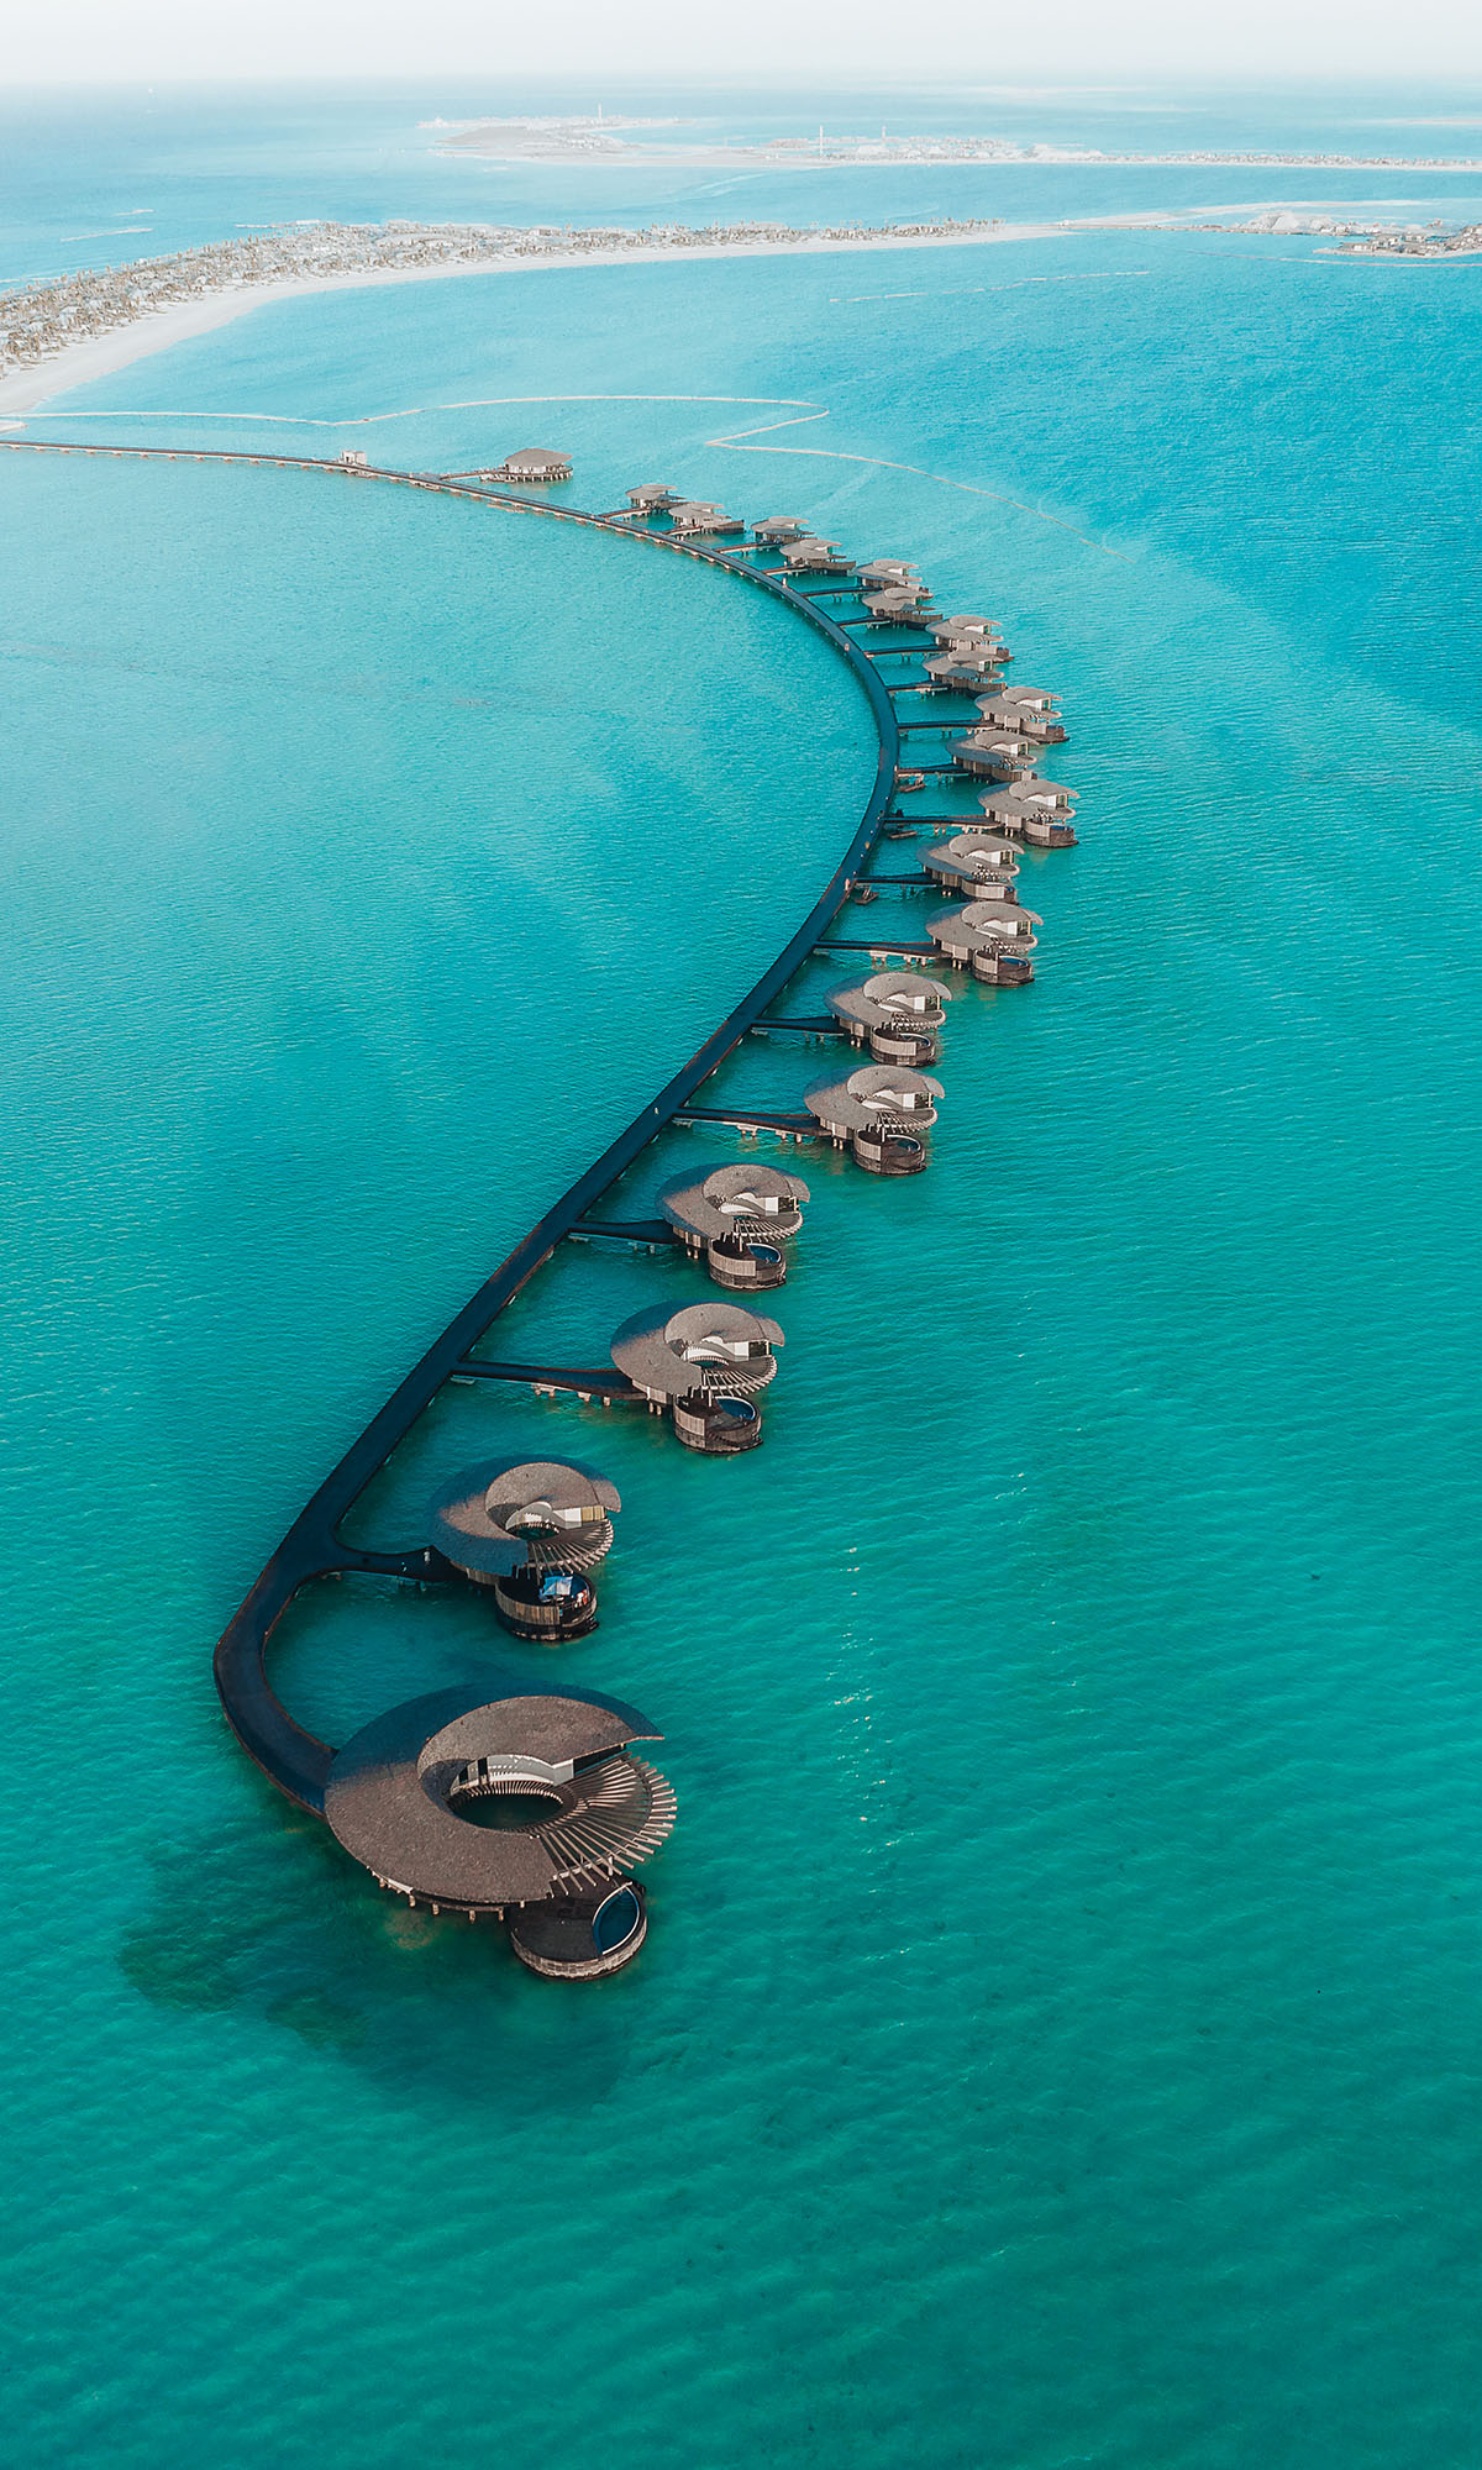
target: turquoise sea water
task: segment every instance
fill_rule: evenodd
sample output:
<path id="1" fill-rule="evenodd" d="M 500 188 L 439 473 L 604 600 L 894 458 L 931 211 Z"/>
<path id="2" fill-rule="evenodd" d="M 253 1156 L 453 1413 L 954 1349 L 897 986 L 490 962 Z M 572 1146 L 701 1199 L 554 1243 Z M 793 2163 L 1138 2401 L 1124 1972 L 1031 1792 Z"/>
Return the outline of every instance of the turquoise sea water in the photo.
<path id="1" fill-rule="evenodd" d="M 789 1339 L 757 1456 L 707 1467 L 645 1419 L 452 1392 L 366 1503 L 366 1532 L 405 1542 L 432 1469 L 503 1442 L 601 1457 L 626 1499 L 599 1631 L 562 1668 L 653 1712 L 681 1805 L 640 1963 L 586 1996 L 529 1979 L 486 1936 L 392 1906 L 255 1776 L 214 1711 L 209 1645 L 304 1494 L 453 1306 L 770 958 L 850 834 L 874 758 L 858 692 L 810 632 L 724 578 L 560 527 L 294 474 L 3 458 L 6 910 L 6 1659 L 7 2319 L 21 2460 L 392 2465 L 431 2447 L 522 2470 L 561 2450 L 707 2466 L 1471 2469 L 1482 2393 L 1477 1596 L 1477 268 L 1340 264 L 1304 244 L 1119 234 L 1082 242 L 483 278 L 279 305 L 75 396 L 33 433 L 300 445 L 447 468 L 534 438 L 570 446 L 584 504 L 649 475 L 921 561 L 944 606 L 991 606 L 1017 649 L 1014 679 L 1064 693 L 1084 843 L 1024 870 L 1043 927 L 1030 991 L 959 990 L 932 1172 L 894 1190 L 823 1159 L 780 1314 Z M 278 1665 L 289 1703 L 333 1739 L 393 1697 L 476 1673 L 536 1669 L 463 1607 L 335 1589 L 302 1605 Z M 510 1346 L 597 1357 L 625 1311 L 705 1291 L 678 1265 L 569 1248 L 503 1325 Z M 726 1067 L 726 1088 L 788 1103 L 831 1052 L 770 1042 Z M 672 1135 L 621 1196 L 641 1204 L 672 1159 L 735 1154 L 722 1134 Z"/>

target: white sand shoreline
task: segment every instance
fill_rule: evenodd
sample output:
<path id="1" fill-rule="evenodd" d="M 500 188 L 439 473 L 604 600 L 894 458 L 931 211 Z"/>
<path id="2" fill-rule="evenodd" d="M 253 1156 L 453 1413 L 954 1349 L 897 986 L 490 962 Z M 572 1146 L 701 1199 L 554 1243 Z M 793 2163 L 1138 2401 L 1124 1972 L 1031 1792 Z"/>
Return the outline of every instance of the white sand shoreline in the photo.
<path id="1" fill-rule="evenodd" d="M 401 269 L 382 269 L 227 286 L 204 299 L 146 313 L 104 335 L 92 337 L 0 378 L 0 415 L 37 411 L 55 396 L 114 374 L 138 361 L 216 329 L 273 302 L 323 293 L 414 282 L 480 278 L 581 268 L 680 263 L 735 257 L 830 255 L 987 246 L 1105 231 L 1182 228 L 1161 217 L 1142 215 L 1073 223 L 1002 225 L 984 230 L 840 239 L 823 236 L 792 241 L 747 241 L 513 257 Z"/>
<path id="2" fill-rule="evenodd" d="M 1251 229 L 1240 223 L 1198 223 L 1188 215 L 1155 210 L 1115 216 L 942 230 L 886 230 L 881 233 L 699 241 L 694 245 L 564 248 L 477 259 L 223 284 L 205 297 L 142 313 L 101 335 L 95 335 L 0 376 L 0 425 L 17 426 L 11 415 L 38 412 L 56 396 L 115 374 L 139 361 L 221 327 L 274 302 L 317 294 L 398 284 L 601 268 L 776 256 L 828 256 L 983 247 L 1120 232 L 1179 232 Z M 1316 230 L 1276 236 L 1319 236 Z"/>

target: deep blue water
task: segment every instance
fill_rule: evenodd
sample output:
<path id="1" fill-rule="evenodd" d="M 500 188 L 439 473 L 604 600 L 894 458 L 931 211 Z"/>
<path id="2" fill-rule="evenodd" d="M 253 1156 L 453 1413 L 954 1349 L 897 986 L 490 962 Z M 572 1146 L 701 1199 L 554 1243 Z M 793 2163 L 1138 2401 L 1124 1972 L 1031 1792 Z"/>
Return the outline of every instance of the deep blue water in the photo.
<path id="1" fill-rule="evenodd" d="M 1304 244 L 1125 234 L 1035 245 L 481 278 L 277 305 L 74 397 L 35 433 L 299 444 L 445 468 L 536 439 L 569 446 L 585 504 L 649 475 L 920 560 L 945 606 L 991 606 L 1016 646 L 1015 679 L 1064 692 L 1083 845 L 1025 868 L 1042 927 L 1032 990 L 958 993 L 932 1172 L 897 1190 L 819 1160 L 763 1451 L 730 1467 L 692 1461 L 647 1420 L 458 1390 L 437 1405 L 365 1508 L 367 1531 L 405 1542 L 435 1471 L 508 1441 L 600 1457 L 625 1495 L 600 1630 L 564 1668 L 653 1712 L 681 1805 L 640 1963 L 588 1996 L 529 1980 L 482 1935 L 390 1905 L 254 1776 L 214 1714 L 209 1644 L 303 1495 L 436 1326 L 779 945 L 852 829 L 873 760 L 863 705 L 822 644 L 725 579 L 561 528 L 299 475 L 0 458 L 7 601 L 5 1006 L 7 1670 L 8 2320 L 24 2464 L 393 2464 L 431 2446 L 523 2470 L 561 2449 L 669 2464 L 1143 2470 L 1471 2470 L 1477 2451 L 1482 2151 L 1477 1652 L 1477 268 L 1337 263 Z M 278 1668 L 294 1708 L 334 1739 L 393 1697 L 495 1668 L 478 1609 L 336 1589 L 297 1613 Z M 568 1248 L 506 1324 L 510 1350 L 600 1350 L 640 1301 L 702 1292 L 680 1265 Z M 728 1088 L 790 1102 L 823 1057 L 771 1042 L 726 1067 Z M 621 1197 L 642 1207 L 662 1171 L 726 1137 L 674 1133 Z"/>

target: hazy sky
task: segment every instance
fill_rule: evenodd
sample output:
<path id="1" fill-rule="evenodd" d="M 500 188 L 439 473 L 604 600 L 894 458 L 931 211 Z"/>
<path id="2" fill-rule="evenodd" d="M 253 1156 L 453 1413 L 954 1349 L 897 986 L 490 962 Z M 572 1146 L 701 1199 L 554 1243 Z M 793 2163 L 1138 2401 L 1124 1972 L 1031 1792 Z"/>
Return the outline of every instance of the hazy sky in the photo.
<path id="1" fill-rule="evenodd" d="M 166 77 L 429 76 L 462 71 L 660 76 L 828 77 L 835 82 L 1066 81 L 1088 71 L 1137 78 L 1207 74 L 1431 77 L 1482 72 L 1482 0 L 1166 0 L 1036 0 L 1016 10 L 997 0 L 931 0 L 920 8 L 895 0 L 543 0 L 235 0 L 11 0 L 1 58 L 5 82 L 149 80 Z"/>

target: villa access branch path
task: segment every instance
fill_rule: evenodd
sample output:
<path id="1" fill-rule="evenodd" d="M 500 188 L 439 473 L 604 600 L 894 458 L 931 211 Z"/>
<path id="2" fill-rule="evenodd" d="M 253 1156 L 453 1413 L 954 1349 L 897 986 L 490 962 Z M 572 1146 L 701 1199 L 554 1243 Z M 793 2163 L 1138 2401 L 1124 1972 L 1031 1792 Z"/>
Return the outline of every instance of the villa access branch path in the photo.
<path id="1" fill-rule="evenodd" d="M 334 1749 L 296 1724 L 269 1684 L 265 1655 L 272 1632 L 298 1592 L 316 1579 L 353 1572 L 433 1581 L 455 1575 L 435 1548 L 390 1555 L 348 1545 L 338 1531 L 353 1506 L 445 1384 L 454 1377 L 508 1379 L 539 1385 L 552 1377 L 543 1366 L 493 1366 L 470 1353 L 559 1245 L 574 1233 L 607 1231 L 585 1215 L 669 1125 L 688 1119 L 735 1123 L 745 1130 L 769 1120 L 750 1111 L 699 1110 L 695 1095 L 756 1026 L 792 977 L 819 947 L 892 810 L 901 742 L 893 697 L 872 656 L 807 591 L 737 554 L 638 526 L 629 512 L 604 514 L 549 503 L 477 481 L 319 458 L 206 450 L 100 446 L 82 442 L 0 439 L 4 452 L 232 465 L 330 475 L 358 486 L 373 481 L 465 499 L 515 514 L 574 524 L 697 561 L 738 579 L 801 615 L 845 662 L 866 696 L 879 741 L 874 782 L 858 825 L 813 906 L 756 984 L 680 1070 L 546 1213 L 452 1319 L 315 1492 L 266 1565 L 217 1646 L 214 1671 L 223 1705 L 241 1745 L 285 1796 L 322 1818 Z M 608 1370 L 591 1372 L 586 1395 L 635 1395 L 631 1385 Z M 914 954 L 933 950 L 887 938 L 826 948 Z M 805 1118 L 788 1119 L 788 1130 L 817 1132 Z M 575 1388 L 578 1375 L 551 1384 Z"/>

